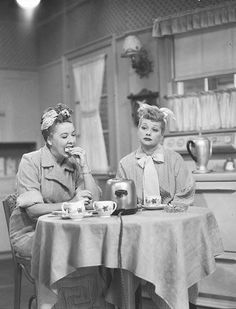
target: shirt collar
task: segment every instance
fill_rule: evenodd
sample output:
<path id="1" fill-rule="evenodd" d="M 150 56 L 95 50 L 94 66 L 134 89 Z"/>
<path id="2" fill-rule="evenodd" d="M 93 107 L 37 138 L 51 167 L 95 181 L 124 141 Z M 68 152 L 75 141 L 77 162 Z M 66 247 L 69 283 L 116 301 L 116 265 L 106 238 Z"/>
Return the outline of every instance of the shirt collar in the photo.
<path id="1" fill-rule="evenodd" d="M 164 152 L 162 144 L 161 146 L 160 144 L 152 155 L 151 155 L 154 161 L 160 163 L 164 163 Z M 142 157 L 147 156 L 147 155 L 140 146 L 137 150 L 135 156 L 137 159 L 141 159 Z"/>
<path id="2" fill-rule="evenodd" d="M 54 157 L 47 146 L 46 144 L 42 149 L 42 167 L 50 167 L 55 166 L 56 162 Z M 76 165 L 75 160 L 72 156 L 72 158 L 67 159 L 63 162 L 62 167 L 63 165 L 64 169 L 69 171 L 73 173 L 76 168 Z"/>

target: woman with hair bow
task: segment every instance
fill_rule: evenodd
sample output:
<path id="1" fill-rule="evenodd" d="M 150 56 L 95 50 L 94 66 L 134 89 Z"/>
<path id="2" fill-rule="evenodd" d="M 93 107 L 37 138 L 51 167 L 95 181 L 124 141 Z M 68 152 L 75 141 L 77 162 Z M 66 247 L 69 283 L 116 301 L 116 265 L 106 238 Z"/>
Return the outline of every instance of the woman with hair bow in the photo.
<path id="1" fill-rule="evenodd" d="M 138 110 L 139 119 L 138 130 L 138 137 L 140 145 L 138 149 L 124 157 L 120 160 L 117 175 L 118 178 L 132 179 L 135 184 L 139 204 L 145 205 L 145 199 L 149 196 L 156 196 L 160 198 L 162 204 L 173 203 L 179 203 L 189 205 L 193 204 L 195 189 L 195 185 L 194 180 L 183 159 L 180 154 L 172 150 L 164 148 L 162 144 L 167 121 L 169 117 L 174 118 L 174 114 L 168 108 L 160 108 L 142 103 Z"/>
<path id="2" fill-rule="evenodd" d="M 10 220 L 10 236 L 12 245 L 19 254 L 23 256 L 31 256 L 31 250 L 36 221 L 39 216 L 60 210 L 63 202 L 74 202 L 83 199 L 87 208 L 92 199 L 98 200 L 100 195 L 100 189 L 97 185 L 92 175 L 87 162 L 85 151 L 80 147 L 76 146 L 76 132 L 71 117 L 72 111 L 65 105 L 60 103 L 53 107 L 48 108 L 43 114 L 41 120 L 41 131 L 45 141 L 45 145 L 38 150 L 23 155 L 19 167 L 17 175 L 17 205 L 12 214 Z"/>

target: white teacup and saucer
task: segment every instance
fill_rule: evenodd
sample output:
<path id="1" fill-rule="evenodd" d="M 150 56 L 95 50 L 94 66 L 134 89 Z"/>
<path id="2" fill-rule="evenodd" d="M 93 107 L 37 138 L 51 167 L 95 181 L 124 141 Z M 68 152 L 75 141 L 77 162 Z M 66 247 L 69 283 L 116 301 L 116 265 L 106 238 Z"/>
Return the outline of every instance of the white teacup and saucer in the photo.
<path id="1" fill-rule="evenodd" d="M 105 218 L 110 217 L 115 210 L 116 210 L 117 206 L 116 202 L 107 200 L 109 201 L 94 201 L 93 204 L 93 209 L 97 212 L 99 217 L 101 217 Z"/>
<path id="2" fill-rule="evenodd" d="M 146 196 L 145 199 L 144 206 L 142 206 L 146 209 L 150 210 L 154 210 L 163 209 L 164 206 L 161 203 L 161 196 Z"/>
<path id="3" fill-rule="evenodd" d="M 61 207 L 62 211 L 62 218 L 67 219 L 65 218 L 76 219 L 78 220 L 83 218 L 86 210 L 85 209 L 84 200 L 78 200 L 80 201 L 72 202 L 64 202 Z"/>

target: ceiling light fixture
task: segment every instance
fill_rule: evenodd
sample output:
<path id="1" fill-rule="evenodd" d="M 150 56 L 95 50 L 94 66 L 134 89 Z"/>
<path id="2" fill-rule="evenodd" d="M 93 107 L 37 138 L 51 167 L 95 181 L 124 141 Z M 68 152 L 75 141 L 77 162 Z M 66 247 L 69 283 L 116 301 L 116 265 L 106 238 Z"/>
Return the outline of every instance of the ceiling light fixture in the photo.
<path id="1" fill-rule="evenodd" d="M 31 10 L 37 7 L 39 4 L 41 0 L 16 0 L 17 4 L 24 9 L 29 10 Z"/>

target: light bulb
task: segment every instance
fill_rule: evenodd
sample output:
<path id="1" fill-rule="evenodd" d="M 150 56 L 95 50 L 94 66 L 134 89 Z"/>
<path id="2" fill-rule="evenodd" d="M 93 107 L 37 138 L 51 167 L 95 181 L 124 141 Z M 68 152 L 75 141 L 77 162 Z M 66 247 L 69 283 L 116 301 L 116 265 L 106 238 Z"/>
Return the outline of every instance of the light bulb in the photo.
<path id="1" fill-rule="evenodd" d="M 32 9 L 36 8 L 39 4 L 41 0 L 16 0 L 17 4 L 24 9 Z"/>

